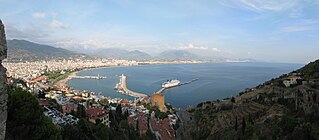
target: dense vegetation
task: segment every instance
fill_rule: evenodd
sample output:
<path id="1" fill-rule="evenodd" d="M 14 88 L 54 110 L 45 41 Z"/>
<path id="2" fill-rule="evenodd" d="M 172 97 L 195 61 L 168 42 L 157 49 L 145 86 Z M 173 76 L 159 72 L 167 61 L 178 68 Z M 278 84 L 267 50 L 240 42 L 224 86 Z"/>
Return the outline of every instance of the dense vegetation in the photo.
<path id="1" fill-rule="evenodd" d="M 61 130 L 51 122 L 51 120 L 43 114 L 43 109 L 39 105 L 37 99 L 30 93 L 26 92 L 19 88 L 13 88 L 9 87 L 7 91 L 8 93 L 8 113 L 6 133 L 6 139 L 10 140 L 11 139 L 35 139 L 33 140 L 42 139 L 61 139 Z"/>
<path id="2" fill-rule="evenodd" d="M 69 125 L 62 127 L 64 128 L 63 135 L 63 139 L 68 140 L 80 140 L 78 139 L 85 140 L 118 140 L 133 140 L 137 139 L 148 140 L 152 140 L 153 136 L 151 132 L 149 131 L 144 135 L 139 135 L 137 131 L 133 126 L 129 126 L 127 120 L 128 112 L 123 113 L 121 107 L 117 105 L 116 111 L 111 111 L 109 115 L 111 123 L 111 127 L 109 128 L 103 124 L 102 124 L 98 122 L 98 123 L 94 125 L 89 123 L 86 119 L 80 119 L 79 123 L 76 125 Z"/>
<path id="3" fill-rule="evenodd" d="M 167 118 L 168 115 L 172 113 L 169 113 L 169 111 L 165 112 L 161 112 L 156 106 L 152 106 L 148 103 L 144 103 L 143 106 L 147 109 L 148 109 L 151 114 L 154 110 L 154 112 L 156 117 L 162 119 Z M 170 108 L 172 107 L 170 106 L 169 106 Z"/>
<path id="4" fill-rule="evenodd" d="M 48 76 L 48 79 L 50 79 L 50 84 L 53 84 L 59 81 L 68 77 L 68 75 L 72 72 L 69 70 L 65 70 L 63 75 L 61 72 L 62 71 L 54 71 L 46 72 L 42 75 L 44 75 Z"/>
<path id="5" fill-rule="evenodd" d="M 128 112 L 122 113 L 121 106 L 117 106 L 116 111 L 112 112 L 112 110 L 109 115 L 111 123 L 111 127 L 109 128 L 103 124 L 99 122 L 95 125 L 88 122 L 85 117 L 85 111 L 81 108 L 77 115 L 81 118 L 79 122 L 75 125 L 57 126 L 52 123 L 50 118 L 46 117 L 43 113 L 43 108 L 39 105 L 36 97 L 30 93 L 19 88 L 9 87 L 7 91 L 9 95 L 8 100 L 8 114 L 6 136 L 6 140 L 20 139 L 37 140 L 48 139 L 56 140 L 60 139 L 71 140 L 91 140 L 114 139 L 128 139 L 132 140 L 137 139 L 151 140 L 153 137 L 152 133 L 149 131 L 144 135 L 139 135 L 137 131 L 133 126 L 129 126 L 127 120 Z"/>
<path id="6" fill-rule="evenodd" d="M 319 60 L 317 60 L 308 64 L 304 67 L 296 71 L 302 74 L 303 78 L 310 79 L 315 79 L 319 78 Z"/>

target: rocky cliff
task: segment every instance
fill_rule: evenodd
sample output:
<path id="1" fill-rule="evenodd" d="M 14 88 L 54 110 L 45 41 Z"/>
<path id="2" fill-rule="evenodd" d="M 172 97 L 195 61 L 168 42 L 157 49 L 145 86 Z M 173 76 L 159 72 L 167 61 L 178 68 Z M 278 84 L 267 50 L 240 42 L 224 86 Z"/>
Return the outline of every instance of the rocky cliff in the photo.
<path id="1" fill-rule="evenodd" d="M 0 140 L 4 139 L 5 135 L 6 124 L 7 116 L 7 95 L 5 87 L 6 83 L 6 70 L 3 66 L 1 61 L 7 57 L 7 50 L 5 33 L 4 28 L 4 24 L 3 26 L 1 19 L 0 21 Z"/>

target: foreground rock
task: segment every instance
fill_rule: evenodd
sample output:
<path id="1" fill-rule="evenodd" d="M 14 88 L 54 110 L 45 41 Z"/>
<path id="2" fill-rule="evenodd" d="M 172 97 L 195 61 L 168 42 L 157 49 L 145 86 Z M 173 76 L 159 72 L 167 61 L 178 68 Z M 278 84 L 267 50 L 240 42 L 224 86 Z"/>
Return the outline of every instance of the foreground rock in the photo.
<path id="1" fill-rule="evenodd" d="M 6 124 L 7 116 L 7 94 L 5 89 L 6 81 L 6 70 L 2 65 L 2 60 L 6 58 L 7 56 L 7 50 L 5 33 L 4 28 L 4 24 L 3 26 L 1 19 L 0 21 L 0 140 L 4 139 L 5 135 Z"/>

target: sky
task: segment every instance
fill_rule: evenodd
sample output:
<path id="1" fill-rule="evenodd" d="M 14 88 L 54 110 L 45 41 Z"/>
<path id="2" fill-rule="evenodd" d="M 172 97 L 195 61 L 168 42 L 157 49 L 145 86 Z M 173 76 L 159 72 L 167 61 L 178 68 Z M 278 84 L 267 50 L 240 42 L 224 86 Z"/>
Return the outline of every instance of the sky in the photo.
<path id="1" fill-rule="evenodd" d="M 122 48 L 130 50 L 140 50 L 155 55 L 165 50 L 185 50 L 210 57 L 237 58 L 249 58 L 261 61 L 299 63 L 307 63 L 319 58 L 319 0 L 102 0 L 25 0 L 21 1 L 13 0 L 0 0 L 0 18 L 6 26 L 7 39 L 24 39 L 35 42 L 73 50 L 89 51 L 101 48 Z"/>

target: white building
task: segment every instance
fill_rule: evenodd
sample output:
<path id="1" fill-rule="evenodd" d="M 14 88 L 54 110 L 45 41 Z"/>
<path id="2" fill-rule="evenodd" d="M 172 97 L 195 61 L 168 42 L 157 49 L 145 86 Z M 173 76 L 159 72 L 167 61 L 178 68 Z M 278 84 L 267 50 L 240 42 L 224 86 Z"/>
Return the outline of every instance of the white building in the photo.
<path id="1" fill-rule="evenodd" d="M 283 84 L 287 87 L 291 87 L 289 86 L 293 85 L 297 84 L 297 80 L 302 79 L 301 77 L 297 76 L 290 76 L 286 78 L 285 78 L 283 82 Z"/>

